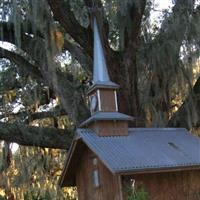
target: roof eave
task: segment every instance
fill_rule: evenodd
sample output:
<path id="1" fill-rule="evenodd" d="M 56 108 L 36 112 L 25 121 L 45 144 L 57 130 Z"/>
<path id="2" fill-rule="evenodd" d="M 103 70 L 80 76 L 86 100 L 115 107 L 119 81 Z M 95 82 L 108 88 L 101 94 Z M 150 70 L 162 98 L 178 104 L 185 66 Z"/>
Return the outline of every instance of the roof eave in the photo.
<path id="1" fill-rule="evenodd" d="M 133 121 L 135 118 L 131 116 L 130 116 L 120 113 L 118 114 L 122 114 L 122 117 L 120 117 L 114 118 L 116 117 L 111 118 L 106 116 L 99 118 L 95 118 L 95 116 L 97 113 L 95 114 L 89 118 L 85 121 L 80 124 L 79 127 L 82 128 L 86 127 L 88 125 L 93 122 L 98 121 L 103 121 L 101 120 L 106 121 L 112 121 L 110 120 L 115 121 Z M 103 112 L 101 113 L 105 113 L 107 112 Z M 98 113 L 101 112 L 100 110 Z M 114 111 L 113 113 L 115 113 Z"/>
<path id="2" fill-rule="evenodd" d="M 120 86 L 117 84 L 111 81 L 104 82 L 100 81 L 95 83 L 88 89 L 87 94 L 88 95 L 89 94 L 94 90 L 98 88 L 99 90 L 99 88 L 106 89 L 118 89 Z"/>
<path id="3" fill-rule="evenodd" d="M 142 174 L 158 173 L 171 172 L 183 171 L 194 170 L 199 170 L 200 168 L 200 164 L 196 164 L 198 165 L 183 166 L 169 167 L 148 168 L 137 169 L 123 170 L 114 170 L 114 174 L 115 173 L 119 175 L 125 175 Z"/>
<path id="4" fill-rule="evenodd" d="M 58 181 L 58 185 L 61 187 L 63 187 L 66 185 L 63 185 L 66 174 L 67 171 L 72 157 L 73 153 L 76 148 L 77 144 L 77 141 L 81 139 L 80 138 L 79 136 L 76 136 L 76 138 L 74 138 L 70 147 L 67 158 L 64 164 L 64 168 Z"/>

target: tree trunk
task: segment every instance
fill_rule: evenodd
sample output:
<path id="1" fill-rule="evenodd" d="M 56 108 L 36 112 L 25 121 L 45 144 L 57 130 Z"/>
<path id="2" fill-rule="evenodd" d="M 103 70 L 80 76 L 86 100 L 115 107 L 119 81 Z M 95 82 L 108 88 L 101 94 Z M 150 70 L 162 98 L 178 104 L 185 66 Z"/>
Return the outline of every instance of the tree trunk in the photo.
<path id="1" fill-rule="evenodd" d="M 141 113 L 140 114 L 139 97 L 138 91 L 138 87 L 137 83 L 138 83 L 137 77 L 138 79 L 137 73 L 136 60 L 133 59 L 133 51 L 130 51 L 128 55 L 127 54 L 128 59 L 124 60 L 123 59 L 122 54 L 119 53 L 119 52 L 114 55 L 109 57 L 108 60 L 108 67 L 110 76 L 112 81 L 120 85 L 120 87 L 118 93 L 118 98 L 119 112 L 121 112 L 130 115 L 130 116 L 139 117 Z M 137 126 L 135 122 L 134 122 L 129 125 L 131 126 Z"/>

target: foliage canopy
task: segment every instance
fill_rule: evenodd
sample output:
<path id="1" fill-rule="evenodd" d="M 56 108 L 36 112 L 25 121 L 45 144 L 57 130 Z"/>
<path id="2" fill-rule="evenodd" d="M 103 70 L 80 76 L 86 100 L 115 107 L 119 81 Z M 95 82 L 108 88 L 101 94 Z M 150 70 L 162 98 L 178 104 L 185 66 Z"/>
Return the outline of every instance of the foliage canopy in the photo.
<path id="1" fill-rule="evenodd" d="M 111 79 L 121 86 L 118 96 L 120 111 L 138 118 L 132 126 L 176 126 L 194 130 L 198 134 L 200 123 L 200 74 L 199 59 L 200 31 L 200 5 L 198 0 L 174 0 L 170 8 L 165 10 L 159 10 L 153 0 L 56 0 L 0 0 L 0 35 L 2 43 L 0 49 L 0 120 L 0 137 L 2 144 L 0 174 L 1 179 L 0 186 L 8 196 L 12 194 L 17 198 L 27 198 L 31 195 L 39 195 L 34 199 L 45 198 L 49 195 L 51 199 L 59 193 L 60 199 L 68 198 L 55 187 L 62 167 L 64 150 L 54 150 L 50 149 L 68 149 L 74 132 L 74 128 L 82 121 L 89 116 L 86 93 L 91 81 L 92 69 L 93 49 L 91 20 L 92 16 L 91 10 L 97 9 L 95 13 L 101 32 L 101 38 L 104 45 L 104 50 Z M 20 147 L 11 159 L 10 142 L 15 142 L 21 145 L 37 147 Z M 152 22 L 151 14 L 160 11 L 160 18 Z M 38 184 L 42 184 L 44 189 L 38 188 Z M 5 180 L 6 175 L 10 178 Z M 17 193 L 22 196 L 16 197 Z M 54 188 L 51 194 L 50 189 Z"/>

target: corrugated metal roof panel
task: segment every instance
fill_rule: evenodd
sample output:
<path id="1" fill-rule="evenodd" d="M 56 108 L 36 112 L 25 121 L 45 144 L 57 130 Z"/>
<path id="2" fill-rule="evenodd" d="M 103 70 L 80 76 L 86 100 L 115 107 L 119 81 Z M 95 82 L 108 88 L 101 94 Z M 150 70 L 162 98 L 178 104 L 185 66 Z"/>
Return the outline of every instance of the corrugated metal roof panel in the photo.
<path id="1" fill-rule="evenodd" d="M 125 114 L 124 114 L 117 112 L 97 112 L 88 119 L 82 123 L 81 122 L 80 127 L 82 127 L 93 121 L 104 120 L 123 120 L 121 121 L 126 120 L 133 120 L 134 118 Z"/>
<path id="2" fill-rule="evenodd" d="M 129 129 L 129 136 L 121 136 L 99 137 L 95 133 L 88 129 L 78 129 L 77 132 L 92 151 L 94 151 L 109 169 L 114 172 L 129 171 L 139 171 L 151 169 L 174 168 L 179 168 L 200 165 L 200 139 L 190 134 L 186 129 L 176 128 L 136 128 L 132 129 Z"/>

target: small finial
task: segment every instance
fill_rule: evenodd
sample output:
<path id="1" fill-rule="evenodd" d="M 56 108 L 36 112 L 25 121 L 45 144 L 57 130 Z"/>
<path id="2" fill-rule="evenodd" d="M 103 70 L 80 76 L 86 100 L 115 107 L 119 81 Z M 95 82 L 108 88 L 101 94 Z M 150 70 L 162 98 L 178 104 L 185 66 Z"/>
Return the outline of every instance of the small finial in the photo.
<path id="1" fill-rule="evenodd" d="M 101 15 L 100 12 L 101 14 L 101 8 L 96 5 L 95 4 L 93 1 L 93 5 L 91 7 L 87 7 L 88 9 L 89 15 L 90 13 L 90 19 L 91 27 L 93 30 L 94 23 L 93 22 L 95 17 L 97 19 L 102 16 Z"/>
<path id="2" fill-rule="evenodd" d="M 102 4 L 99 5 L 99 4 L 98 0 L 97 2 L 94 0 L 86 5 L 89 5 L 87 7 L 90 14 L 95 14 L 103 9 L 101 7 L 100 5 Z"/>
<path id="3" fill-rule="evenodd" d="M 93 15 L 102 9 L 100 8 L 96 5 L 94 5 L 94 2 L 92 7 L 88 7 L 88 10 L 91 15 Z"/>

